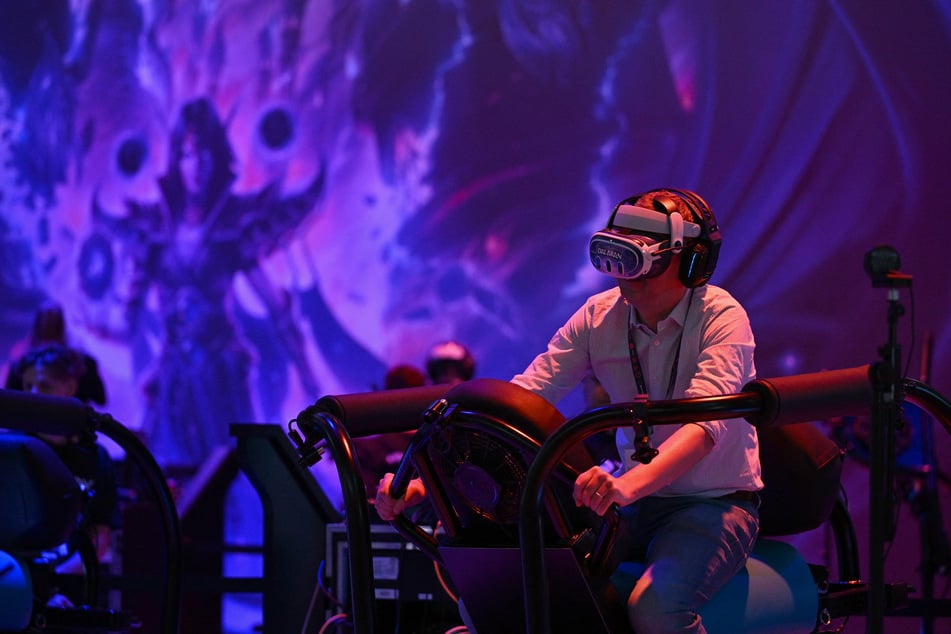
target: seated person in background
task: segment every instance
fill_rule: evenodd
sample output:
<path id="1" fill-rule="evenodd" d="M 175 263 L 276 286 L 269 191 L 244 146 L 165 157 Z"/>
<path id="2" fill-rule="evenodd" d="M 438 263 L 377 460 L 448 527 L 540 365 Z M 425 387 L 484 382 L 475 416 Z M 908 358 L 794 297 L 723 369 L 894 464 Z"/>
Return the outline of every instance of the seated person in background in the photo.
<path id="1" fill-rule="evenodd" d="M 30 350 L 48 344 L 67 345 L 66 324 L 62 307 L 57 302 L 47 301 L 36 311 L 28 342 Z M 73 396 L 84 402 L 105 405 L 106 401 L 105 387 L 99 372 L 97 360 L 88 354 L 77 350 L 75 352 L 79 355 L 84 369 Z M 23 390 L 23 382 L 18 363 L 14 363 L 8 374 L 5 385 L 6 389 Z"/>
<path id="2" fill-rule="evenodd" d="M 734 394 L 755 377 L 753 335 L 745 309 L 725 290 L 706 284 L 714 269 L 721 244 L 719 229 L 707 204 L 692 191 L 658 189 L 624 200 L 615 207 L 605 229 L 593 235 L 588 246 L 592 264 L 601 272 L 616 278 L 616 287 L 590 297 L 551 338 L 547 349 L 512 381 L 556 404 L 591 374 L 615 403 L 634 401 L 639 394 L 654 400 Z M 620 559 L 641 561 L 647 566 L 627 600 L 629 622 L 638 634 L 706 631 L 697 610 L 744 566 L 759 532 L 758 492 L 762 487 L 756 430 L 742 419 L 653 426 L 649 431 L 650 445 L 659 451 L 651 461 L 639 461 L 632 428 L 618 428 L 616 438 L 622 465 L 617 476 L 595 466 L 579 475 L 574 485 L 573 500 L 603 516 L 614 503 L 621 507 Z M 419 479 L 411 481 L 403 498 L 389 496 L 392 473 L 381 479 L 375 510 L 386 520 L 425 498 L 425 488 Z"/>
<path id="3" fill-rule="evenodd" d="M 83 563 L 75 553 L 74 540 L 89 539 L 101 564 L 110 560 L 112 531 L 120 527 L 117 481 L 114 464 L 106 449 L 93 438 L 69 437 L 40 433 L 39 437 L 49 444 L 73 474 L 87 497 L 78 528 L 65 549 L 68 558 L 56 569 L 60 572 L 81 572 Z M 16 371 L 22 378 L 24 392 L 63 397 L 75 397 L 78 385 L 85 368 L 81 355 L 67 347 L 59 344 L 50 344 L 30 350 L 17 364 Z"/>
<path id="4" fill-rule="evenodd" d="M 404 364 L 399 364 L 390 368 L 387 372 L 384 379 L 384 390 L 401 389 L 424 386 L 426 383 L 426 378 L 421 371 L 412 365 Z"/>

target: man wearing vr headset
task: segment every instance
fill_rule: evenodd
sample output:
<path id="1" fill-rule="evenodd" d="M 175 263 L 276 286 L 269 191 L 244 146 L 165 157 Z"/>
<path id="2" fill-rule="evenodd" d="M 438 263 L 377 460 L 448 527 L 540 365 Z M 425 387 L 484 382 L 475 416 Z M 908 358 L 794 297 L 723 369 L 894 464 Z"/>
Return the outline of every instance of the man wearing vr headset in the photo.
<path id="1" fill-rule="evenodd" d="M 727 291 L 707 284 L 719 253 L 721 235 L 708 205 L 693 192 L 667 189 L 651 191 L 619 203 L 604 230 L 593 235 L 589 244 L 591 263 L 600 271 L 615 278 L 618 286 L 591 297 L 555 334 L 546 348 L 514 382 L 557 404 L 590 371 L 615 402 L 628 402 L 645 393 L 651 401 L 737 393 L 755 377 L 753 336 L 746 311 Z M 633 428 L 620 428 L 615 436 L 623 467 L 613 475 L 596 466 L 578 476 L 574 489 L 574 501 L 604 515 L 614 503 L 621 507 L 626 549 L 619 558 L 641 561 L 647 566 L 628 599 L 628 616 L 637 634 L 660 632 L 705 632 L 696 610 L 744 566 L 758 534 L 758 492 L 762 487 L 755 428 L 740 419 L 675 425 L 658 425 L 651 429 L 649 446 L 659 451 L 646 464 L 637 460 Z"/>
<path id="2" fill-rule="evenodd" d="M 615 278 L 618 286 L 590 297 L 552 337 L 546 350 L 512 381 L 556 404 L 589 376 L 594 376 L 614 402 L 631 402 L 640 394 L 653 400 L 733 394 L 755 378 L 753 334 L 745 310 L 727 291 L 707 284 L 715 267 L 721 240 L 714 216 L 702 198 L 687 190 L 661 189 L 623 200 L 613 211 L 606 228 L 592 235 L 589 246 L 591 262 L 600 271 Z M 615 436 L 623 466 L 614 475 L 597 466 L 579 475 L 574 487 L 574 501 L 603 515 L 616 503 L 621 508 L 623 533 L 621 559 L 642 561 L 647 567 L 628 599 L 628 617 L 637 634 L 706 631 L 696 610 L 744 566 L 758 534 L 758 491 L 762 486 L 755 428 L 740 419 L 652 427 L 649 446 L 658 450 L 649 461 L 636 451 L 633 429 L 620 428 Z M 403 499 L 389 497 L 390 473 L 381 482 L 375 505 L 382 518 L 391 519 L 426 496 L 420 480 L 412 480 Z"/>

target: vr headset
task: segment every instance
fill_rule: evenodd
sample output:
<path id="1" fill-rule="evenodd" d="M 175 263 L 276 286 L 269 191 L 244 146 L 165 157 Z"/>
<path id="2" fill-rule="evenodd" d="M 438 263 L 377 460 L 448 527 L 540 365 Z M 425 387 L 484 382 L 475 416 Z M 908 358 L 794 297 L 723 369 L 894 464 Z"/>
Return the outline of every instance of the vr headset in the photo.
<path id="1" fill-rule="evenodd" d="M 671 254 L 680 253 L 684 246 L 684 240 L 701 236 L 701 226 L 693 222 L 685 221 L 679 212 L 673 211 L 669 214 L 629 204 L 621 204 L 616 208 L 607 228 L 594 234 L 589 243 L 590 260 L 597 270 L 613 277 L 623 279 L 633 279 L 657 275 L 665 269 Z M 669 237 L 658 240 L 646 234 Z"/>

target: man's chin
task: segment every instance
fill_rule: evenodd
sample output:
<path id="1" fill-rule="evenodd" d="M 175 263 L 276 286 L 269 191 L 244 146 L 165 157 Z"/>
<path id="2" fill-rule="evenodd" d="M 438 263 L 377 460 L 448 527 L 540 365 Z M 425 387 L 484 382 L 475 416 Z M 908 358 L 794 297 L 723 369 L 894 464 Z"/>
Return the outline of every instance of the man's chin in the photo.
<path id="1" fill-rule="evenodd" d="M 634 301 L 644 293 L 647 285 L 647 280 L 643 278 L 632 280 L 624 280 L 618 282 L 618 288 L 623 299 L 630 303 Z"/>

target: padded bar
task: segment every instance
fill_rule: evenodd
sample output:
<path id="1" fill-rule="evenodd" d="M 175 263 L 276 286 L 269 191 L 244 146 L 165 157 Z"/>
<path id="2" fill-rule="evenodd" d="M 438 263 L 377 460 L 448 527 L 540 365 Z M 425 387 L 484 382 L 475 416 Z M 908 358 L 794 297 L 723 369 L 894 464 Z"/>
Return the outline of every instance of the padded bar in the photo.
<path id="1" fill-rule="evenodd" d="M 321 397 L 313 407 L 329 413 L 343 424 L 352 438 L 378 434 L 411 431 L 419 427 L 421 416 L 427 407 L 444 395 L 451 386 L 446 385 L 429 386 L 395 389 L 361 393 Z"/>
<path id="2" fill-rule="evenodd" d="M 744 386 L 742 391 L 760 394 L 762 405 L 759 413 L 747 415 L 746 420 L 755 426 L 762 427 L 847 415 L 863 415 L 871 413 L 873 402 L 873 390 L 869 365 L 859 367 L 768 379 L 757 379 Z"/>
<path id="3" fill-rule="evenodd" d="M 0 417 L 3 427 L 33 433 L 46 433 L 67 436 L 78 435 L 87 431 L 95 431 L 98 419 L 94 410 L 88 405 L 76 399 L 36 394 L 16 390 L 0 389 Z"/>

